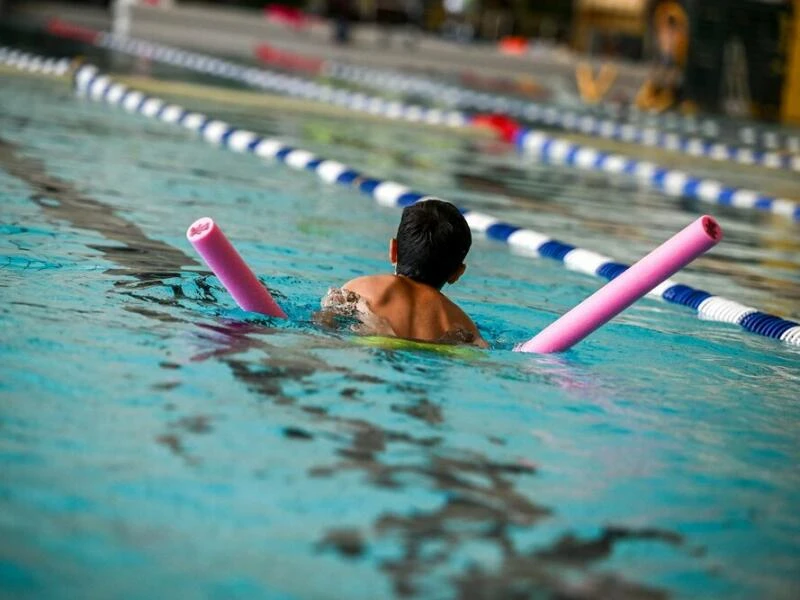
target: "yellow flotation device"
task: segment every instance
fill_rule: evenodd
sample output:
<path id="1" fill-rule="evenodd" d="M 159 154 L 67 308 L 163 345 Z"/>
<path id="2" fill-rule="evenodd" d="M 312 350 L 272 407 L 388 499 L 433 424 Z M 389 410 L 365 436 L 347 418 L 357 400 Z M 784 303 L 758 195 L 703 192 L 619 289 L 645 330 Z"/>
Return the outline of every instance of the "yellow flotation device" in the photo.
<path id="1" fill-rule="evenodd" d="M 355 343 L 359 345 L 389 350 L 426 352 L 430 352 L 454 357 L 472 360 L 479 359 L 485 355 L 480 349 L 470 346 L 460 345 L 440 344 L 416 341 L 393 337 L 381 336 L 359 336 L 354 338 Z"/>

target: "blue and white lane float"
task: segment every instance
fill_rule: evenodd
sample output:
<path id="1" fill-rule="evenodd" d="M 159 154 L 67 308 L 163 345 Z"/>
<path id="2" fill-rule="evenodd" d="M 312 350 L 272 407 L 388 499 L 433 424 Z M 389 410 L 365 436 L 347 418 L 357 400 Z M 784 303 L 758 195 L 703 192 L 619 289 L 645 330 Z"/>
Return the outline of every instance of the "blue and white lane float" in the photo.
<path id="1" fill-rule="evenodd" d="M 74 83 L 77 94 L 92 100 L 122 107 L 126 111 L 180 126 L 197 133 L 207 142 L 241 153 L 251 153 L 261 158 L 277 160 L 296 170 L 312 170 L 323 182 L 354 187 L 373 198 L 380 206 L 405 207 L 429 196 L 396 182 L 373 178 L 337 161 L 325 159 L 305 150 L 293 148 L 276 139 L 262 137 L 254 132 L 234 127 L 225 122 L 145 94 L 116 82 L 92 65 L 82 65 L 74 72 Z M 493 240 L 504 242 L 519 253 L 558 260 L 573 270 L 611 280 L 629 267 L 603 255 L 553 239 L 541 233 L 505 223 L 490 215 L 470 210 L 461 210 L 471 229 Z M 648 295 L 694 309 L 701 319 L 739 325 L 747 331 L 800 347 L 800 324 L 668 279 L 652 290 Z"/>
<path id="2" fill-rule="evenodd" d="M 101 33 L 96 37 L 99 45 L 117 50 L 245 83 L 253 87 L 300 97 L 392 119 L 453 127 L 464 127 L 475 123 L 480 116 L 471 116 L 459 111 L 446 111 L 398 102 L 319 84 L 303 79 L 239 65 L 229 61 L 131 38 L 120 38 L 111 34 Z M 632 176 L 644 183 L 671 196 L 681 196 L 702 202 L 772 213 L 800 221 L 800 204 L 788 199 L 780 198 L 752 190 L 727 186 L 715 180 L 697 178 L 681 170 L 667 169 L 647 161 L 639 161 L 623 155 L 604 152 L 567 141 L 536 130 L 520 130 L 512 136 L 517 139 L 517 147 L 523 152 L 567 166 Z"/>
<path id="3" fill-rule="evenodd" d="M 787 158 L 780 153 L 737 148 L 723 144 L 711 144 L 700 138 L 680 138 L 662 131 L 665 127 L 674 127 L 683 122 L 691 133 L 698 127 L 696 117 L 671 114 L 654 115 L 637 111 L 630 113 L 635 117 L 640 116 L 648 122 L 645 128 L 637 127 L 629 121 L 603 119 L 592 115 L 590 111 L 578 113 L 560 107 L 543 105 L 475 91 L 439 83 L 413 76 L 368 68 L 331 63 L 329 75 L 350 73 L 355 83 L 364 84 L 373 83 L 383 90 L 393 87 L 402 91 L 430 92 L 438 99 L 449 99 L 451 103 L 471 99 L 471 107 L 479 110 L 499 112 L 545 125 L 567 127 L 577 124 L 575 131 L 616 139 L 650 145 L 720 160 L 730 160 L 744 164 L 759 164 L 766 167 L 800 170 L 800 164 L 792 157 Z M 73 25 L 53 18 L 46 27 L 50 33 L 75 39 L 98 46 L 252 84 L 241 77 L 245 70 L 241 65 L 209 56 L 130 37 L 116 36 L 110 33 Z M 749 125 L 740 128 L 738 134 L 742 142 L 749 145 L 760 144 L 772 149 L 783 149 L 800 154 L 800 135 L 789 135 Z M 700 125 L 703 136 L 712 137 L 720 136 L 720 125 L 713 120 L 704 119 Z M 277 74 L 262 71 L 273 76 Z"/>
<path id="4" fill-rule="evenodd" d="M 651 127 L 642 127 L 612 119 L 605 119 L 557 107 L 478 92 L 409 76 L 394 76 L 374 69 L 346 66 L 328 61 L 324 70 L 325 74 L 382 90 L 391 89 L 406 92 L 411 91 L 429 98 L 445 101 L 455 107 L 497 112 L 534 123 L 589 135 L 712 159 L 800 172 L 800 155 L 783 154 L 708 142 L 701 137 L 687 138 Z M 213 57 L 139 39 L 119 36 L 110 33 L 83 31 L 81 37 L 90 39 L 99 46 L 238 81 L 254 87 L 329 102 L 355 110 L 369 107 L 371 112 L 391 118 L 417 120 L 438 124 L 462 126 L 468 123 L 468 118 L 464 113 L 386 101 L 379 97 L 352 92 L 269 71 L 244 67 L 238 64 Z"/>
<path id="5" fill-rule="evenodd" d="M 497 112 L 538 125 L 553 127 L 590 136 L 657 148 L 673 152 L 720 161 L 800 172 L 800 155 L 774 151 L 766 151 L 709 141 L 702 137 L 686 137 L 663 130 L 655 126 L 642 126 L 616 119 L 605 118 L 556 106 L 463 89 L 459 87 L 426 80 L 409 80 L 402 76 L 393 76 L 376 70 L 342 65 L 330 62 L 325 65 L 324 73 L 331 77 L 369 88 L 409 92 L 431 99 L 438 100 L 462 109 Z M 800 138 L 786 136 L 786 142 L 800 154 Z M 780 136 L 770 131 L 766 139 L 778 144 Z M 751 138 L 756 134 L 753 127 L 741 129 Z M 706 131 L 715 131 L 716 125 L 712 123 L 706 126 Z"/>
<path id="6" fill-rule="evenodd" d="M 432 82 L 419 83 L 412 88 L 415 93 L 446 102 L 455 107 L 496 112 L 535 123 L 592 136 L 683 153 L 692 156 L 800 172 L 800 155 L 794 155 L 756 150 L 708 142 L 701 137 L 685 138 L 675 134 L 578 113 L 556 107 L 467 90 Z M 350 91 L 271 71 L 244 67 L 232 62 L 147 41 L 100 33 L 96 41 L 100 46 L 235 80 L 253 87 L 335 104 L 353 110 L 363 110 L 392 118 L 455 126 L 469 125 L 469 115 L 458 110 L 445 110 L 386 100 L 381 97 Z M 353 82 L 382 90 L 392 89 L 391 78 L 380 78 L 376 72 L 376 79 L 361 76 L 352 78 Z M 400 79 L 397 91 L 410 91 Z M 334 66 L 331 73 L 338 72 L 338 67 Z"/>
<path id="7" fill-rule="evenodd" d="M 505 139 L 514 143 L 521 153 L 532 156 L 541 161 L 581 169 L 628 176 L 669 196 L 686 198 L 702 202 L 772 213 L 800 222 L 800 203 L 747 189 L 727 186 L 716 180 L 699 178 L 679 169 L 669 169 L 648 161 L 639 160 L 622 154 L 607 152 L 569 141 L 538 130 L 529 130 L 518 126 L 515 122 L 500 116 L 476 116 L 472 117 L 474 123 L 482 122 L 493 127 Z"/>
<path id="8" fill-rule="evenodd" d="M 657 114 L 640 111 L 634 107 L 627 111 L 627 118 L 621 116 L 623 109 L 618 105 L 583 106 L 571 109 L 547 103 L 531 102 L 502 95 L 479 92 L 460 85 L 445 84 L 431 79 L 390 70 L 359 66 L 322 59 L 314 59 L 279 50 L 260 43 L 255 52 L 259 59 L 270 63 L 270 56 L 279 55 L 284 59 L 278 65 L 292 69 L 292 60 L 286 59 L 293 56 L 302 69 L 308 71 L 310 62 L 315 64 L 314 72 L 335 79 L 374 89 L 412 93 L 447 102 L 454 106 L 485 111 L 492 110 L 547 125 L 560 126 L 576 131 L 582 129 L 571 129 L 578 122 L 585 128 L 584 133 L 611 138 L 609 124 L 613 127 L 640 125 L 639 135 L 628 141 L 680 151 L 684 145 L 697 152 L 698 145 L 705 145 L 710 158 L 781 168 L 779 153 L 766 154 L 764 163 L 752 162 L 750 150 L 706 142 L 705 138 L 720 137 L 720 125 L 714 120 L 706 117 L 701 120 L 691 114 L 686 116 L 673 113 Z M 800 134 L 793 135 L 756 125 L 748 125 L 738 128 L 739 141 L 748 146 L 759 146 L 775 150 L 783 149 L 800 154 Z M 664 133 L 680 129 L 689 134 L 701 132 L 701 138 L 674 138 L 659 139 L 651 132 Z M 783 168 L 793 168 L 791 161 L 785 161 Z M 610 119 L 603 120 L 598 113 L 605 113 Z M 597 124 L 596 130 L 591 126 L 592 118 Z M 676 139 L 680 139 L 682 144 L 669 142 Z"/>
<path id="9" fill-rule="evenodd" d="M 47 75 L 63 76 L 67 74 L 71 67 L 71 60 L 64 58 L 60 59 L 52 58 L 45 58 L 31 53 L 20 51 L 16 49 L 0 46 L 0 64 L 17 69 L 22 71 Z"/>
<path id="10" fill-rule="evenodd" d="M 694 155 L 749 164 L 760 164 L 772 168 L 781 168 L 778 158 L 785 157 L 779 152 L 757 154 L 755 159 L 748 153 L 754 150 L 709 142 L 706 138 L 718 138 L 721 134 L 720 124 L 713 119 L 671 114 L 657 115 L 639 111 L 630 112 L 628 120 L 618 117 L 604 118 L 588 107 L 582 111 L 472 90 L 423 78 L 390 71 L 326 61 L 321 73 L 329 77 L 367 87 L 417 94 L 438 99 L 455 106 L 486 111 L 494 111 L 548 126 L 560 126 L 573 131 L 673 150 L 681 150 Z M 772 150 L 782 150 L 800 155 L 800 134 L 789 134 L 754 125 L 737 126 L 738 139 L 746 146 L 759 146 Z M 686 135 L 699 133 L 700 137 L 684 138 L 676 134 L 667 137 L 667 133 L 681 128 Z M 798 164 L 786 161 L 782 167 L 800 171 Z"/>
<path id="11" fill-rule="evenodd" d="M 246 67 L 233 62 L 202 54 L 183 50 L 132 38 L 121 38 L 101 31 L 97 38 L 96 45 L 118 51 L 242 83 L 255 88 L 335 105 L 349 110 L 368 113 L 392 119 L 456 128 L 470 126 L 470 117 L 463 112 L 403 103 L 314 82 L 300 77 L 291 76 L 258 68 Z"/>
<path id="12" fill-rule="evenodd" d="M 640 161 L 624 155 L 604 152 L 587 146 L 582 146 L 537 130 L 524 130 L 507 119 L 503 127 L 495 127 L 508 141 L 515 141 L 519 150 L 538 159 L 577 168 L 630 176 L 645 184 L 670 196 L 684 197 L 702 202 L 772 213 L 800 222 L 800 204 L 791 200 L 777 197 L 752 190 L 727 186 L 716 180 L 698 178 L 680 170 L 664 168 L 648 161 Z M 137 40 L 124 40 L 124 47 L 134 54 L 178 65 L 185 66 L 210 74 L 246 82 L 255 87 L 284 93 L 392 119 L 458 128 L 485 122 L 487 118 L 480 115 L 471 116 L 458 111 L 445 111 L 397 102 L 318 84 L 298 78 L 245 67 L 223 60 Z M 116 39 L 109 34 L 101 34 L 106 37 Z M 501 117 L 494 117 L 496 125 Z"/>
<path id="13" fill-rule="evenodd" d="M 640 160 L 623 155 L 603 151 L 549 135 L 543 131 L 520 129 L 516 134 L 514 140 L 520 151 L 544 161 L 583 169 L 630 176 L 670 196 L 687 198 L 703 202 L 732 207 L 757 210 L 784 216 L 800 223 L 800 203 L 753 190 L 728 186 L 716 180 L 696 177 L 682 170 L 665 168 L 649 161 Z"/>

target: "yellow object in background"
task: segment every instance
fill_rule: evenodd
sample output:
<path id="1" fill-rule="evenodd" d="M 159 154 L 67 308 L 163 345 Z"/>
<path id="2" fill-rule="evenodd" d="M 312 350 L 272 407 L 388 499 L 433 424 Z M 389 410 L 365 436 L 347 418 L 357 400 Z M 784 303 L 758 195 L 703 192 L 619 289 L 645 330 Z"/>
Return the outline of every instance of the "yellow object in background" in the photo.
<path id="1" fill-rule="evenodd" d="M 689 18 L 683 6 L 678 2 L 671 0 L 667 0 L 657 6 L 652 19 L 656 34 L 656 43 L 660 54 L 664 57 L 668 57 L 678 68 L 685 68 L 688 55 L 689 33 Z"/>
<path id="2" fill-rule="evenodd" d="M 671 108 L 675 105 L 676 101 L 674 90 L 668 87 L 660 87 L 654 84 L 653 80 L 647 80 L 639 90 L 635 99 L 636 106 L 641 110 L 654 112 L 658 113 L 663 112 Z"/>
<path id="3" fill-rule="evenodd" d="M 653 26 L 657 51 L 656 63 L 652 72 L 637 94 L 635 101 L 637 107 L 642 110 L 661 112 L 674 107 L 680 100 L 682 84 L 687 62 L 689 38 L 689 19 L 684 7 L 674 0 L 665 0 L 656 6 L 653 17 Z"/>
<path id="4" fill-rule="evenodd" d="M 609 63 L 602 63 L 596 79 L 593 75 L 591 65 L 585 62 L 581 62 L 576 67 L 576 81 L 579 93 L 583 102 L 590 104 L 595 104 L 600 102 L 606 95 L 617 78 L 618 72 L 615 66 Z"/>
<path id="5" fill-rule="evenodd" d="M 789 50 L 787 64 L 786 78 L 783 89 L 781 120 L 787 123 L 800 124 L 800 0 L 795 0 L 792 21 L 790 27 L 790 33 Z"/>

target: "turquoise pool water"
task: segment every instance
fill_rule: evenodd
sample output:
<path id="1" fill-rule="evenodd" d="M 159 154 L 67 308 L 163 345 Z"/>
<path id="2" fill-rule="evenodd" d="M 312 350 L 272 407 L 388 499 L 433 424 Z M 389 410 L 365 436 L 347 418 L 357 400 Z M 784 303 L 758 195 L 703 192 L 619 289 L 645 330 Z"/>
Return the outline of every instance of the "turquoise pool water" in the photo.
<path id="1" fill-rule="evenodd" d="M 350 190 L 322 185 L 315 177 L 200 144 L 187 132 L 73 98 L 66 84 L 7 76 L 0 87 L 0 569 L 0 595 L 16 597 L 345 598 L 515 598 L 796 597 L 800 590 L 800 474 L 798 463 L 800 351 L 646 299 L 569 353 L 541 358 L 509 351 L 601 283 L 544 260 L 511 255 L 505 246 L 476 239 L 465 278 L 450 292 L 473 316 L 494 348 L 474 359 L 364 347 L 346 333 L 321 330 L 310 322 L 324 290 L 356 275 L 386 269 L 385 248 L 399 215 Z M 498 144 L 409 127 L 249 111 L 186 101 L 188 106 L 353 165 L 630 263 L 701 210 L 615 180 L 524 162 Z M 799 316 L 798 226 L 732 210 L 716 212 L 728 235 L 724 244 L 680 275 L 679 280 L 797 320 Z M 183 236 L 189 222 L 206 215 L 215 217 L 291 314 L 291 323 L 273 322 L 242 313 L 200 264 Z"/>

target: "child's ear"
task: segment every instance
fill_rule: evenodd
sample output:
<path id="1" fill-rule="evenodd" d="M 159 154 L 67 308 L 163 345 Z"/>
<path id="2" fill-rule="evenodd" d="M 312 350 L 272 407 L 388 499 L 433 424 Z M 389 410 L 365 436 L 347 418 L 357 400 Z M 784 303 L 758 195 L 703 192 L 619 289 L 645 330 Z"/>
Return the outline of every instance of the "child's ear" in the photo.
<path id="1" fill-rule="evenodd" d="M 455 284 L 463 275 L 466 270 L 466 264 L 462 263 L 451 277 L 446 281 L 450 284 Z"/>
<path id="2" fill-rule="evenodd" d="M 397 265 L 397 240 L 394 238 L 392 238 L 389 243 L 389 255 L 390 261 L 392 265 Z"/>

